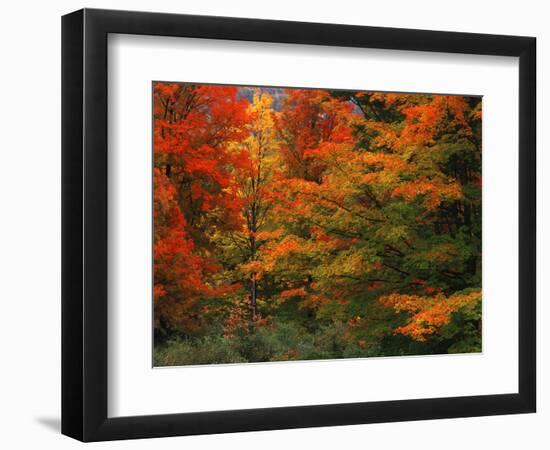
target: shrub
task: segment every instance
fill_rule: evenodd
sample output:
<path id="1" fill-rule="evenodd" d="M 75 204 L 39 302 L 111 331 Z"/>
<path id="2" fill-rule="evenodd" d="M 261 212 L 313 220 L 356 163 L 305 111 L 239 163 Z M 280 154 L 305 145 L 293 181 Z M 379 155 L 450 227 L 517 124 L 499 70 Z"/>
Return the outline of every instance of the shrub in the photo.
<path id="1" fill-rule="evenodd" d="M 246 362 L 232 346 L 230 341 L 225 340 L 222 336 L 207 336 L 200 339 L 193 339 L 171 341 L 154 351 L 154 366 L 176 366 L 202 364 L 211 364 L 234 363 Z"/>

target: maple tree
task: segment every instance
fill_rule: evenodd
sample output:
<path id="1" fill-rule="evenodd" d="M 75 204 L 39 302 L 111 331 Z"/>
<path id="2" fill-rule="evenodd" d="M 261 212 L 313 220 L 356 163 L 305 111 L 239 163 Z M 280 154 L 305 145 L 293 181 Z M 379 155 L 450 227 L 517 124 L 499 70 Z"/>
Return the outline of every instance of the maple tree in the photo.
<path id="1" fill-rule="evenodd" d="M 154 293 L 157 360 L 159 364 L 230 362 L 481 351 L 481 99 L 477 97 L 302 89 L 246 88 L 178 83 L 154 83 Z"/>
<path id="2" fill-rule="evenodd" d="M 155 321 L 158 327 L 184 323 L 192 329 L 200 324 L 201 318 L 196 303 L 199 298 L 217 295 L 228 288 L 214 286 L 208 282 L 207 275 L 218 271 L 218 266 L 209 246 L 208 230 L 214 227 L 230 230 L 238 228 L 240 223 L 240 206 L 228 190 L 234 182 L 230 168 L 241 165 L 240 155 L 230 151 L 231 142 L 243 140 L 246 136 L 244 128 L 247 122 L 247 101 L 237 101 L 237 89 L 232 87 L 155 83 L 154 102 L 154 271 Z M 190 309 L 197 310 L 190 314 Z"/>

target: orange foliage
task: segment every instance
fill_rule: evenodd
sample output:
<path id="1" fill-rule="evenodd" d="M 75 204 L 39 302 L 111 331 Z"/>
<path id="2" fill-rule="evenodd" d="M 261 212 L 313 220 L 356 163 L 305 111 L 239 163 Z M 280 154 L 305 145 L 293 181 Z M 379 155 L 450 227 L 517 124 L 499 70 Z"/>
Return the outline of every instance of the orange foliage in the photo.
<path id="1" fill-rule="evenodd" d="M 411 314 L 410 318 L 406 324 L 397 328 L 394 333 L 406 335 L 417 341 L 425 341 L 429 335 L 436 333 L 443 326 L 450 322 L 452 314 L 465 307 L 473 306 L 481 300 L 481 291 L 475 291 L 467 294 L 457 294 L 447 297 L 441 294 L 431 297 L 420 296 L 416 295 L 392 294 L 381 297 L 379 301 L 385 306 L 393 308 L 397 312 L 407 312 Z"/>
<path id="2" fill-rule="evenodd" d="M 446 183 L 436 183 L 432 181 L 418 179 L 409 183 L 405 183 L 397 187 L 393 190 L 391 195 L 395 197 L 402 197 L 409 201 L 413 200 L 420 196 L 424 196 L 424 201 L 425 205 L 428 210 L 433 210 L 439 207 L 443 200 L 458 200 L 463 198 L 462 191 L 458 183 L 454 182 Z"/>
<path id="3" fill-rule="evenodd" d="M 322 161 L 322 157 L 332 151 L 335 144 L 349 143 L 353 140 L 350 125 L 347 119 L 352 110 L 351 105 L 333 98 L 327 91 L 319 90 L 287 89 L 283 110 L 276 117 L 275 126 L 282 143 L 281 151 L 286 168 L 288 178 L 302 178 L 312 181 L 319 181 L 326 166 Z"/>
<path id="4" fill-rule="evenodd" d="M 303 297 L 307 295 L 307 293 L 304 288 L 297 288 L 295 289 L 291 289 L 285 290 L 280 293 L 281 298 L 301 297 Z"/>
<path id="5" fill-rule="evenodd" d="M 155 324 L 181 325 L 190 331 L 201 325 L 200 309 L 197 302 L 203 297 L 224 295 L 235 290 L 236 286 L 217 286 L 207 282 L 208 275 L 219 271 L 219 265 L 201 249 L 197 248 L 196 241 L 204 241 L 205 220 L 222 224 L 227 229 L 235 229 L 241 226 L 240 203 L 230 192 L 234 181 L 230 168 L 242 165 L 243 155 L 230 151 L 230 143 L 246 138 L 244 127 L 248 120 L 246 100 L 237 100 L 237 88 L 220 86 L 201 86 L 179 83 L 154 83 L 154 156 L 155 160 L 154 179 L 154 261 L 155 281 L 153 290 L 155 301 Z"/>

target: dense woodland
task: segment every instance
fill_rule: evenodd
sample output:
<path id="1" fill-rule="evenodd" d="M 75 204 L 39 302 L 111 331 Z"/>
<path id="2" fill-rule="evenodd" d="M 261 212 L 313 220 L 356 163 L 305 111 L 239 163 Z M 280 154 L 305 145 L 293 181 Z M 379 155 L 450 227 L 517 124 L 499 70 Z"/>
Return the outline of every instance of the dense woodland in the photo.
<path id="1" fill-rule="evenodd" d="M 260 88 L 174 83 L 154 83 L 154 362 L 156 366 L 471 352 L 481 351 L 481 97 L 319 90 Z"/>

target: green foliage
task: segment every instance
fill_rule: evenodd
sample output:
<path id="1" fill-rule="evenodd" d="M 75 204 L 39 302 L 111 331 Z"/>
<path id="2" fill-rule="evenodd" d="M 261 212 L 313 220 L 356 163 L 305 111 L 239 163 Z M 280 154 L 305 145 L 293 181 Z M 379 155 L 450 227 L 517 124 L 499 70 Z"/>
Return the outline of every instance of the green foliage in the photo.
<path id="1" fill-rule="evenodd" d="M 229 338 L 214 334 L 192 339 L 179 339 L 168 341 L 161 345 L 155 346 L 154 355 L 154 366 L 176 366 L 229 363 L 299 360 L 333 359 L 376 356 L 378 354 L 372 349 L 363 349 L 353 342 L 349 342 L 345 337 L 346 327 L 344 323 L 336 323 L 320 327 L 315 333 L 311 333 L 294 323 L 281 322 L 268 328 L 258 328 L 252 332 Z"/>
<path id="2" fill-rule="evenodd" d="M 155 347 L 154 354 L 154 366 L 173 366 L 186 365 L 209 364 L 234 363 L 247 362 L 232 347 L 231 343 L 221 336 L 207 336 L 199 339 L 193 339 L 169 341 L 162 345 Z"/>

